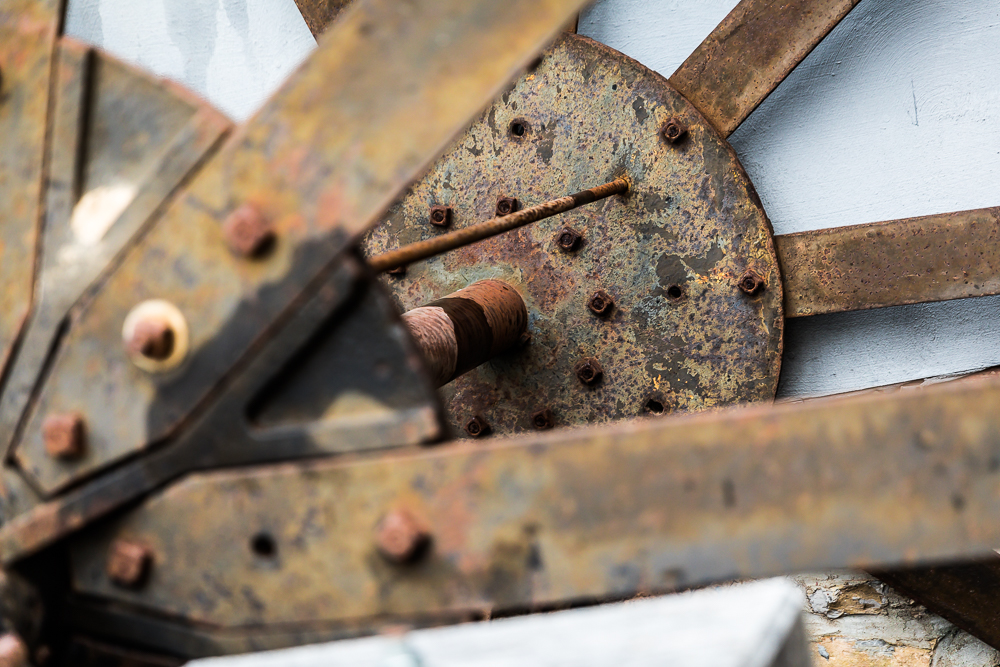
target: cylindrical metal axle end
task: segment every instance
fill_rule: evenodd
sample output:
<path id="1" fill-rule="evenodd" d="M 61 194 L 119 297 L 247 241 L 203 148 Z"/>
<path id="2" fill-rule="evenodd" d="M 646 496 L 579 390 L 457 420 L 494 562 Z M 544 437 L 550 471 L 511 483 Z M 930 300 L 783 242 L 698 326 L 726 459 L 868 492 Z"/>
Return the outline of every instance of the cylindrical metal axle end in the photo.
<path id="1" fill-rule="evenodd" d="M 527 311 L 521 296 L 509 285 L 499 280 L 485 280 L 473 284 L 444 298 L 405 313 L 402 318 L 422 352 L 434 380 L 440 386 L 515 346 L 527 327 Z"/>

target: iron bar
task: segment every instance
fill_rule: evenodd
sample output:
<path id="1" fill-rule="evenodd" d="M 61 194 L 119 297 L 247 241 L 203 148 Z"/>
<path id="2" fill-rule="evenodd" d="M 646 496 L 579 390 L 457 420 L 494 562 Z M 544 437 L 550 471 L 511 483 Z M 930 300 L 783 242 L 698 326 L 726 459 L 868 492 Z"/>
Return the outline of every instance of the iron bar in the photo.
<path id="1" fill-rule="evenodd" d="M 1000 207 L 776 236 L 775 241 L 784 287 L 785 314 L 788 318 L 999 294 L 1000 287 Z"/>
<path id="2" fill-rule="evenodd" d="M 629 182 L 622 177 L 607 183 L 500 217 L 496 218 L 378 255 L 369 260 L 369 266 L 377 272 L 384 272 L 401 267 L 522 227 L 526 225 L 614 195 L 625 195 L 629 189 Z"/>
<path id="3" fill-rule="evenodd" d="M 861 0 L 795 0 L 780 3 L 769 0 L 743 0 L 699 46 L 670 78 L 670 83 L 699 109 L 724 137 L 728 137 L 746 118 Z"/>
<path id="4" fill-rule="evenodd" d="M 927 391 L 779 406 L 766 405 L 662 420 L 642 420 L 589 429 L 553 431 L 528 437 L 450 444 L 423 451 L 191 475 L 127 514 L 79 538 L 73 546 L 74 579 L 81 594 L 99 596 L 222 627 L 258 624 L 424 617 L 481 609 L 516 609 L 574 599 L 596 599 L 739 578 L 847 567 L 892 567 L 990 556 L 1000 539 L 998 482 L 1000 478 L 1000 381 L 988 380 L 931 387 Z M 380 518 L 395 510 L 409 512 L 431 536 L 431 548 L 402 575 L 399 567 L 371 560 Z M 109 543 L 138 534 L 159 548 L 156 577 L 138 593 L 115 587 L 103 572 Z M 267 576 L 244 554 L 251 536 L 268 526 L 280 526 L 281 569 Z M 227 593 L 253 581 L 253 595 L 269 602 L 261 612 L 231 601 Z M 251 522 L 233 522 L 226 509 L 239 506 Z M 193 607 L 188 601 L 204 592 L 212 602 Z M 190 576 L 187 562 L 203 563 L 199 578 Z M 292 548 L 285 543 L 304 533 L 310 535 Z M 216 582 L 219 593 L 207 592 L 203 580 Z"/>

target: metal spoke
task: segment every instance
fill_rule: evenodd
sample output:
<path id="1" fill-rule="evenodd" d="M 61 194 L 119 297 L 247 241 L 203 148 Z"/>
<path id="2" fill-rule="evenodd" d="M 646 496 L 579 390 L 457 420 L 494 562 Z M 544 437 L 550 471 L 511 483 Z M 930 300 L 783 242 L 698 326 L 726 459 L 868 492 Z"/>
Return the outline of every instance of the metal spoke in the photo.
<path id="1" fill-rule="evenodd" d="M 991 208 L 777 236 L 775 240 L 783 280 L 786 318 L 1000 294 L 1000 209 Z"/>
<path id="2" fill-rule="evenodd" d="M 295 0 L 297 6 L 311 32 L 317 39 L 353 0 Z"/>
<path id="3" fill-rule="evenodd" d="M 35 260 L 40 224 L 47 121 L 56 38 L 61 18 L 62 3 L 55 0 L 13 0 L 0 6 L 0 174 L 0 384 L 3 378 L 5 365 L 32 306 Z"/>
<path id="4" fill-rule="evenodd" d="M 167 615 L 191 612 L 189 619 L 221 627 L 246 625 L 255 612 L 233 604 L 185 606 L 209 576 L 226 590 L 252 578 L 256 564 L 245 557 L 245 545 L 257 527 L 234 522 L 224 508 L 238 507 L 264 525 L 281 525 L 288 536 L 311 529 L 309 547 L 283 551 L 282 579 L 254 580 L 269 603 L 253 623 L 429 617 L 481 608 L 500 610 L 573 599 L 590 599 L 732 579 L 830 568 L 892 566 L 987 557 L 1000 539 L 998 482 L 1000 478 L 1000 381 L 958 383 L 894 396 L 739 409 L 678 419 L 650 420 L 485 443 L 447 445 L 425 452 L 359 460 L 206 473 L 190 476 L 104 528 L 80 537 L 74 552 L 79 592 L 115 600 L 139 599 L 109 581 L 102 568 L 111 543 L 135 534 L 159 545 L 157 575 L 142 592 L 142 602 Z M 382 539 L 374 527 L 393 513 L 412 518 L 432 546 L 402 575 L 396 566 L 371 560 Z M 187 576 L 187 562 L 202 564 L 201 579 Z"/>
<path id="5" fill-rule="evenodd" d="M 353 243 L 492 98 L 552 39 L 577 11 L 583 0 L 518 0 L 498 4 L 489 0 L 421 0 L 409 3 L 371 0 L 353 3 L 322 38 L 319 47 L 258 114 L 211 159 L 115 270 L 68 334 L 25 427 L 20 451 L 44 452 L 43 423 L 48 415 L 71 412 L 82 415 L 92 447 L 87 458 L 64 468 L 44 485 L 49 491 L 91 473 L 171 433 L 238 363 L 245 364 L 297 309 L 300 297 L 337 266 L 339 254 Z M 134 371 L 122 341 L 122 322 L 139 303 L 166 300 L 187 319 L 191 352 L 182 372 L 168 379 Z M 107 351 L 108 362 L 124 372 L 111 374 L 91 363 L 93 348 Z M 103 393 L 78 391 L 93 382 L 102 382 Z M 270 253 L 260 256 L 255 247 L 268 246 Z"/>
<path id="6" fill-rule="evenodd" d="M 702 43 L 670 78 L 670 83 L 696 106 L 723 136 L 728 137 L 746 118 L 850 11 L 861 0 L 743 0 Z"/>

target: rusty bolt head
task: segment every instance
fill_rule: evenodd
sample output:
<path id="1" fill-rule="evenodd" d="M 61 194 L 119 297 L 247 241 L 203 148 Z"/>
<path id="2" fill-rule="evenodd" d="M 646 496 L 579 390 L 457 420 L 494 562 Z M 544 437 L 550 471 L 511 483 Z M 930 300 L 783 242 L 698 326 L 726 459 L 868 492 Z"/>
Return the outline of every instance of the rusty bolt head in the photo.
<path id="1" fill-rule="evenodd" d="M 583 238 L 581 234 L 575 230 L 569 227 L 565 227 L 560 230 L 556 236 L 556 243 L 563 251 L 570 252 L 577 250 L 581 244 Z"/>
<path id="2" fill-rule="evenodd" d="M 676 143 L 687 133 L 687 129 L 685 125 L 675 118 L 670 118 L 664 125 L 662 131 L 662 136 L 668 143 L 672 144 Z"/>
<path id="3" fill-rule="evenodd" d="M 600 383 L 603 378 L 603 368 L 596 358 L 585 358 L 576 364 L 575 369 L 575 373 L 580 382 L 587 386 L 594 386 Z"/>
<path id="4" fill-rule="evenodd" d="M 438 227 L 446 227 L 450 226 L 452 218 L 452 207 L 448 206 L 432 206 L 430 210 L 429 219 L 431 224 Z"/>
<path id="5" fill-rule="evenodd" d="M 0 636 L 0 667 L 28 667 L 29 650 L 26 644 L 17 633 L 9 632 Z"/>
<path id="6" fill-rule="evenodd" d="M 430 534 L 412 515 L 404 510 L 397 509 L 391 511 L 382 518 L 376 529 L 376 537 L 377 549 L 382 556 L 391 562 L 401 564 L 415 561 L 426 549 L 430 540 Z"/>
<path id="7" fill-rule="evenodd" d="M 111 547 L 106 566 L 107 573 L 112 582 L 120 586 L 134 588 L 141 586 L 145 581 L 151 567 L 153 558 L 152 551 L 147 547 L 138 543 L 121 540 L 116 540 Z"/>
<path id="8" fill-rule="evenodd" d="M 593 294 L 588 302 L 588 308 L 596 315 L 603 318 L 608 316 L 613 312 L 615 305 L 613 298 L 604 290 L 599 290 Z"/>
<path id="9" fill-rule="evenodd" d="M 517 211 L 519 207 L 519 201 L 515 198 L 507 197 L 503 197 L 498 200 L 496 207 L 496 217 L 503 217 L 511 214 Z"/>
<path id="10" fill-rule="evenodd" d="M 169 358 L 174 351 L 175 335 L 167 322 L 159 318 L 149 318 L 141 320 L 136 324 L 131 336 L 127 343 L 127 349 L 130 354 L 140 354 L 147 358 L 161 361 Z"/>
<path id="11" fill-rule="evenodd" d="M 251 204 L 243 204 L 229 215 L 223 225 L 223 231 L 226 242 L 233 253 L 239 256 L 248 258 L 260 256 L 274 243 L 275 233 L 258 208 Z"/>
<path id="12" fill-rule="evenodd" d="M 748 269 L 740 279 L 738 283 L 739 289 L 749 296 L 757 296 L 766 288 L 766 284 L 763 278 L 753 269 Z"/>
<path id="13" fill-rule="evenodd" d="M 550 408 L 544 408 L 533 413 L 531 417 L 533 428 L 540 430 L 546 430 L 554 427 L 554 418 Z"/>
<path id="14" fill-rule="evenodd" d="M 85 443 L 85 423 L 82 415 L 78 413 L 65 413 L 47 416 L 42 425 L 42 433 L 46 451 L 50 456 L 61 459 L 72 459 L 77 458 L 83 454 Z"/>
<path id="15" fill-rule="evenodd" d="M 465 425 L 465 429 L 470 437 L 477 438 L 487 435 L 490 430 L 489 424 L 480 416 L 476 415 L 469 420 Z"/>

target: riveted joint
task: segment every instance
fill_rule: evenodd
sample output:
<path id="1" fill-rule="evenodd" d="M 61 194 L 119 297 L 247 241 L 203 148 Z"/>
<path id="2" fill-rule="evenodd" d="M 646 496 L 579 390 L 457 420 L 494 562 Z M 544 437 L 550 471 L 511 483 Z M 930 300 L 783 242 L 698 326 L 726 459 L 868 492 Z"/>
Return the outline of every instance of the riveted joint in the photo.
<path id="1" fill-rule="evenodd" d="M 48 455 L 54 458 L 65 460 L 77 459 L 83 455 L 85 447 L 85 422 L 83 416 L 78 413 L 62 413 L 47 416 L 42 425 L 42 431 L 45 448 Z"/>
<path id="2" fill-rule="evenodd" d="M 515 212 L 519 209 L 519 202 L 516 198 L 508 197 L 503 197 L 498 200 L 495 211 L 496 217 L 503 217 L 511 214 Z"/>
<path id="3" fill-rule="evenodd" d="M 393 563 L 400 564 L 412 563 L 421 558 L 429 546 L 431 539 L 430 532 L 411 514 L 405 510 L 397 509 L 389 512 L 381 520 L 376 529 L 376 544 L 378 552 L 387 560 Z"/>
<path id="4" fill-rule="evenodd" d="M 141 544 L 124 540 L 116 540 L 111 547 L 106 566 L 108 576 L 112 582 L 119 586 L 129 588 L 139 588 L 145 583 L 153 562 L 153 555 L 151 549 Z"/>
<path id="5" fill-rule="evenodd" d="M 531 416 L 532 426 L 538 430 L 547 430 L 553 428 L 555 424 L 554 416 L 550 409 L 546 407 L 534 412 Z"/>
<path id="6" fill-rule="evenodd" d="M 230 249 L 235 255 L 246 258 L 254 258 L 262 256 L 270 249 L 276 238 L 276 234 L 259 209 L 251 204 L 243 204 L 229 215 L 223 224 L 223 232 L 226 243 Z"/>
<path id="7" fill-rule="evenodd" d="M 753 269 L 747 269 L 738 282 L 738 286 L 740 290 L 749 296 L 756 296 L 763 292 L 766 288 L 766 283 L 763 277 Z"/>
<path id="8" fill-rule="evenodd" d="M 560 249 L 566 252 L 572 252 L 577 250 L 581 246 L 583 239 L 582 234 L 575 230 L 567 226 L 562 228 L 556 235 L 556 242 Z"/>
<path id="9" fill-rule="evenodd" d="M 594 358 L 585 358 L 576 364 L 574 371 L 580 382 L 586 386 L 595 386 L 601 383 L 604 371 L 602 366 L 598 360 Z"/>
<path id="10" fill-rule="evenodd" d="M 465 426 L 465 431 L 470 437 L 477 438 L 487 435 L 491 429 L 489 424 L 480 416 L 476 415 L 467 422 Z"/>
<path id="11" fill-rule="evenodd" d="M 451 226 L 452 221 L 453 211 L 452 207 L 448 206 L 435 205 L 431 207 L 429 215 L 429 220 L 432 225 L 443 228 Z"/>
<path id="12" fill-rule="evenodd" d="M 665 140 L 670 144 L 675 144 L 681 140 L 687 133 L 687 129 L 686 125 L 676 118 L 669 118 L 662 127 L 661 134 Z"/>
<path id="13" fill-rule="evenodd" d="M 603 318 L 609 317 L 612 313 L 615 307 L 615 303 L 612 297 L 604 290 L 599 290 L 591 296 L 588 302 L 588 307 L 591 312 L 597 316 Z"/>

